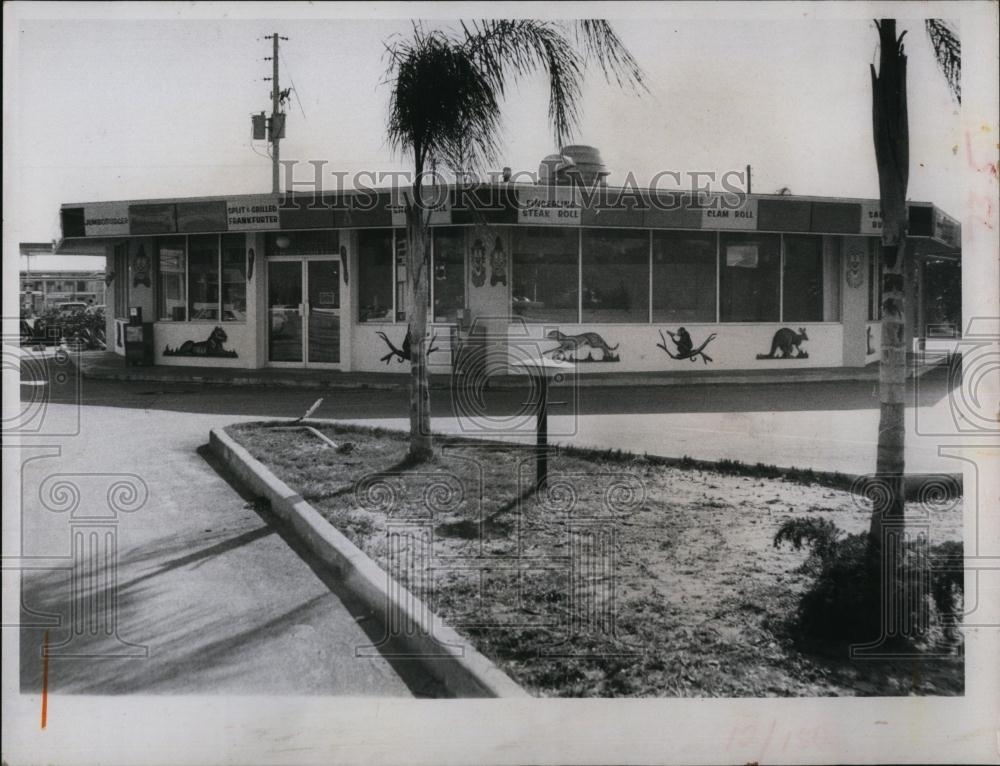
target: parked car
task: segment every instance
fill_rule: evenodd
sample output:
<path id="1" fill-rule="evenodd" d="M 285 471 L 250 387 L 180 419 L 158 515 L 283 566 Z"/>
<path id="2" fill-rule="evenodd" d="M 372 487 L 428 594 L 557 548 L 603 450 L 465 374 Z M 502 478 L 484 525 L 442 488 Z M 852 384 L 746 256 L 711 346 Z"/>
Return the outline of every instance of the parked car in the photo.
<path id="1" fill-rule="evenodd" d="M 106 304 L 97 304 L 95 305 L 91 305 L 86 308 L 86 313 L 89 314 L 106 313 Z"/>
<path id="2" fill-rule="evenodd" d="M 82 302 L 66 302 L 62 303 L 56 304 L 55 309 L 57 313 L 60 317 L 64 317 L 86 312 L 88 308 L 87 304 Z"/>

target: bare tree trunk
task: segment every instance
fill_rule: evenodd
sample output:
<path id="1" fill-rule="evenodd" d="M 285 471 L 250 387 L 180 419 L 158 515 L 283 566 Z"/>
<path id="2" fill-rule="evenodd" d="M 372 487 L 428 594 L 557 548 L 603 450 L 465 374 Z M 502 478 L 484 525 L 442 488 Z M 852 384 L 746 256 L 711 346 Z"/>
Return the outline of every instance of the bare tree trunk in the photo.
<path id="1" fill-rule="evenodd" d="M 882 243 L 882 342 L 879 374 L 880 414 L 876 470 L 880 491 L 872 493 L 874 500 L 870 531 L 872 559 L 883 560 L 887 552 L 883 550 L 886 525 L 901 529 L 904 513 L 904 473 L 906 364 L 904 294 L 904 263 L 908 222 L 906 203 L 909 158 L 906 83 L 906 57 L 903 52 L 902 36 L 897 38 L 895 19 L 882 19 L 877 25 L 880 38 L 880 64 L 878 74 L 872 66 L 874 140 L 878 169 L 883 226 Z"/>
<path id="2" fill-rule="evenodd" d="M 425 211 L 411 199 L 406 206 L 407 252 L 407 296 L 409 319 L 411 376 L 410 395 L 410 441 L 408 457 L 411 461 L 422 462 L 434 457 L 430 423 L 430 402 L 426 347 L 429 294 L 429 229 L 427 225 Z M 413 193 L 418 194 L 416 187 Z"/>

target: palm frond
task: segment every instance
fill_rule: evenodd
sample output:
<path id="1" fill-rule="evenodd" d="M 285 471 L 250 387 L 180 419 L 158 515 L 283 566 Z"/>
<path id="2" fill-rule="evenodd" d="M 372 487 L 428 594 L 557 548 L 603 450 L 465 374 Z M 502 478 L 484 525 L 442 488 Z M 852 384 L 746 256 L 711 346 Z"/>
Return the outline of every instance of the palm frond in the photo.
<path id="1" fill-rule="evenodd" d="M 514 81 L 534 73 L 545 73 L 549 83 L 548 117 L 557 145 L 568 143 L 579 124 L 583 77 L 589 61 L 596 59 L 607 81 L 644 89 L 641 69 L 605 20 L 570 22 L 526 19 L 505 19 L 460 22 L 455 30 L 429 29 L 415 22 L 411 39 L 396 38 L 386 44 L 387 69 L 385 79 L 392 87 L 387 135 L 391 147 L 413 153 L 418 172 L 433 158 L 439 158 L 458 173 L 493 162 L 500 148 L 501 102 Z"/>
<path id="2" fill-rule="evenodd" d="M 619 87 L 626 87 L 636 91 L 649 91 L 643 80 L 643 71 L 607 21 L 596 19 L 588 19 L 576 22 L 577 39 L 583 44 L 589 58 L 596 58 L 607 81 L 614 80 Z"/>
<path id="3" fill-rule="evenodd" d="M 951 91 L 957 102 L 961 105 L 961 49 L 960 40 L 957 33 L 949 22 L 941 19 L 926 19 L 925 27 L 932 44 L 938 65 L 945 77 Z"/>

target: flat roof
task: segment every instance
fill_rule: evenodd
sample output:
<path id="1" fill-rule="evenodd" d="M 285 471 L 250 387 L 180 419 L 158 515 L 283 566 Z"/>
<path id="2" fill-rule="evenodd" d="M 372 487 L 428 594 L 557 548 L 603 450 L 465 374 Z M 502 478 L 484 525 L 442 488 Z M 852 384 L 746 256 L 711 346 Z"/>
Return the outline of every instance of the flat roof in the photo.
<path id="1" fill-rule="evenodd" d="M 690 190 L 611 186 L 581 187 L 489 182 L 469 185 L 451 184 L 425 187 L 425 195 L 437 203 L 430 217 L 431 225 L 491 224 L 761 232 L 881 236 L 881 211 L 878 199 L 710 192 L 698 196 Z M 336 190 L 306 190 L 277 194 L 245 194 L 72 203 L 61 205 L 62 241 L 57 252 L 65 252 L 82 242 L 151 235 L 394 227 L 406 225 L 401 201 L 409 187 Z M 935 240 L 944 252 L 956 252 L 961 246 L 960 223 L 929 202 L 909 202 L 910 236 Z"/>

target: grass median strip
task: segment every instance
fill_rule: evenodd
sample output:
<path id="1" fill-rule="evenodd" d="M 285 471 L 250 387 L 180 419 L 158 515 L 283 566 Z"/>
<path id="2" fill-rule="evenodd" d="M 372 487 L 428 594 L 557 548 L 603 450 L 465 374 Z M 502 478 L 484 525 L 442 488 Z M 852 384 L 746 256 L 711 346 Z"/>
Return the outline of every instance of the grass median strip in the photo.
<path id="1" fill-rule="evenodd" d="M 332 524 L 521 685 L 543 696 L 725 696 L 962 694 L 961 646 L 938 659 L 849 660 L 844 646 L 803 641 L 791 619 L 808 579 L 800 570 L 807 554 L 772 546 L 773 534 L 784 521 L 797 518 L 829 519 L 850 533 L 868 527 L 869 503 L 840 489 L 730 470 L 726 472 L 617 453 L 557 449 L 550 458 L 548 487 L 534 491 L 534 453 L 516 445 L 443 438 L 433 463 L 407 464 L 405 433 L 311 423 L 339 446 L 335 450 L 311 434 L 245 423 L 226 431 L 312 505 Z M 929 519 L 933 541 L 961 540 L 961 500 L 943 501 Z"/>

